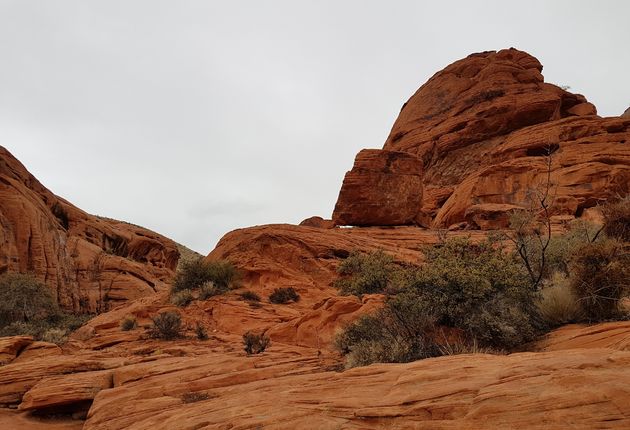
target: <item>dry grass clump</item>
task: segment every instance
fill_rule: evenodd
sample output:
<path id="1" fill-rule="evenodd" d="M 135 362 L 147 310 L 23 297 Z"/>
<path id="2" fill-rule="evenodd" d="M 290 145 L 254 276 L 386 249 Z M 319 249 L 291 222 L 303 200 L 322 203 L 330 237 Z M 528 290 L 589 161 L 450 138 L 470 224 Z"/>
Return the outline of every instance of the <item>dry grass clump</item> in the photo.
<path id="1" fill-rule="evenodd" d="M 201 401 L 207 400 L 211 398 L 211 397 L 208 393 L 204 392 L 187 392 L 189 393 L 184 393 L 181 398 L 183 403 L 187 404 L 191 403 L 195 403 Z"/>
<path id="2" fill-rule="evenodd" d="M 127 315 L 122 319 L 120 323 L 120 327 L 121 331 L 128 331 L 133 330 L 138 327 L 137 320 L 133 315 Z"/>
<path id="3" fill-rule="evenodd" d="M 189 305 L 194 299 L 193 295 L 192 295 L 191 291 L 187 290 L 183 290 L 181 291 L 175 292 L 172 294 L 170 299 L 173 304 L 179 307 L 185 307 Z"/>
<path id="4" fill-rule="evenodd" d="M 273 290 L 269 297 L 270 302 L 276 304 L 286 304 L 292 302 L 298 302 L 300 299 L 300 297 L 296 290 L 292 287 L 283 287 L 281 288 L 277 288 Z"/>
<path id="5" fill-rule="evenodd" d="M 577 296 L 571 287 L 569 279 L 562 273 L 556 272 L 541 290 L 541 294 L 537 302 L 538 311 L 545 324 L 549 327 L 556 327 L 565 324 L 582 321 L 584 314 L 580 302 Z"/>

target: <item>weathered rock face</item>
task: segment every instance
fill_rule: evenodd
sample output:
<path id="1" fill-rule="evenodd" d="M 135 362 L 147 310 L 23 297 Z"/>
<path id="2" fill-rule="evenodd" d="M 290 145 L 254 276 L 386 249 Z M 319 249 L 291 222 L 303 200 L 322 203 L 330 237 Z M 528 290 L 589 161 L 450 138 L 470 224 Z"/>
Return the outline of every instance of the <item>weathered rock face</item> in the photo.
<path id="1" fill-rule="evenodd" d="M 419 212 L 422 201 L 422 161 L 413 155 L 402 152 L 366 149 L 361 151 L 357 156 L 352 170 L 346 174 L 333 215 L 333 221 L 338 225 L 377 226 L 413 224 Z"/>
<path id="2" fill-rule="evenodd" d="M 382 216 L 375 220 L 371 213 L 360 206 L 361 196 L 346 193 L 346 179 L 340 193 L 337 207 L 345 208 L 344 218 L 352 225 L 394 225 L 407 223 L 412 219 L 423 226 L 444 227 L 472 220 L 470 227 L 488 229 L 504 227 L 508 214 L 496 212 L 500 205 L 511 212 L 515 206 L 527 206 L 527 192 L 547 183 L 547 154 L 551 154 L 551 182 L 556 192 L 556 213 L 579 217 L 584 210 L 611 196 L 627 193 L 630 180 L 630 118 L 599 118 L 594 106 L 581 96 L 544 82 L 541 63 L 529 54 L 513 49 L 475 54 L 454 63 L 436 74 L 415 93 L 403 107 L 384 146 L 384 150 L 404 152 L 417 156 L 422 162 L 416 173 L 421 176 L 422 184 L 417 191 L 422 197 L 417 214 L 409 214 L 408 206 L 398 201 L 390 205 L 390 213 L 381 208 Z M 377 196 L 382 192 L 364 177 L 363 187 L 372 189 L 371 199 L 384 202 L 385 196 Z M 411 191 L 405 189 L 402 199 Z"/>
<path id="3" fill-rule="evenodd" d="M 165 288 L 164 282 L 172 278 L 179 256 L 175 243 L 164 237 L 146 229 L 121 222 L 89 215 L 51 192 L 26 170 L 24 166 L 4 148 L 0 146 L 0 271 L 32 272 L 50 287 L 60 305 L 67 309 L 92 312 L 105 310 L 109 304 L 134 298 Z"/>
<path id="4" fill-rule="evenodd" d="M 401 429 L 418 427 L 439 429 L 562 428 L 569 423 L 576 428 L 627 428 L 629 424 L 630 374 L 630 323 L 602 323 L 591 327 L 567 326 L 551 334 L 529 352 L 506 355 L 475 354 L 443 357 L 404 364 L 380 364 L 339 372 L 343 360 L 333 349 L 333 336 L 346 323 L 381 306 L 381 295 L 339 296 L 330 285 L 341 257 L 353 249 L 371 250 L 383 249 L 400 261 L 416 261 L 422 257 L 417 245 L 438 242 L 437 232 L 416 227 L 333 229 L 285 225 L 269 225 L 237 230 L 225 236 L 208 258 L 229 258 L 246 273 L 240 289 L 204 300 L 196 300 L 183 309 L 172 306 L 166 291 L 137 299 L 96 317 L 70 337 L 70 341 L 60 348 L 24 337 L 5 338 L 0 345 L 0 428 L 41 429 L 108 429 L 298 428 Z M 185 338 L 169 341 L 150 339 L 144 329 L 156 313 L 176 309 L 182 314 Z M 247 356 L 241 345 L 241 335 L 248 330 L 266 333 L 272 340 L 265 353 Z M 267 296 L 275 287 L 295 286 L 302 300 L 285 305 L 269 303 Z M 137 318 L 138 328 L 123 332 L 119 327 L 120 320 L 129 314 Z M 246 289 L 258 293 L 263 299 L 253 306 L 239 296 Z M 210 339 L 200 341 L 194 336 L 197 323 L 206 328 Z M 75 420 L 33 418 L 51 413 L 72 415 Z M 448 234 L 470 234 L 475 240 L 485 236 L 483 231 Z"/>

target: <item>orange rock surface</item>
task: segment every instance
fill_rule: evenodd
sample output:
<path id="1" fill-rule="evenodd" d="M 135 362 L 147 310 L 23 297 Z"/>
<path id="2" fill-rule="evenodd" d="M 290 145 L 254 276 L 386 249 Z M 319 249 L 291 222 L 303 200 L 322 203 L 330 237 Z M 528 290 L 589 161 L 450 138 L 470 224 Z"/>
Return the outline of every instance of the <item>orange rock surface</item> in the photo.
<path id="1" fill-rule="evenodd" d="M 443 234 L 485 239 L 485 229 L 505 228 L 509 212 L 521 210 L 525 192 L 544 177 L 546 166 L 540 148 L 553 147 L 552 169 L 557 188 L 557 215 L 598 217 L 589 206 L 628 186 L 628 119 L 596 117 L 594 107 L 583 98 L 543 82 L 539 61 L 520 51 L 508 50 L 471 55 L 435 75 L 404 107 L 383 150 L 362 151 L 345 179 L 332 221 L 314 217 L 298 226 L 283 224 L 238 229 L 225 235 L 206 259 L 228 259 L 244 272 L 236 290 L 179 308 L 170 303 L 167 285 L 177 259 L 175 244 L 157 234 L 116 221 L 92 217 L 50 193 L 4 150 L 0 167 L 0 260 L 3 270 L 20 270 L 29 265 L 56 291 L 60 303 L 79 309 L 86 300 L 94 310 L 102 296 L 98 280 L 89 275 L 94 262 L 102 261 L 101 285 L 109 285 L 108 296 L 117 305 L 89 321 L 60 346 L 22 337 L 0 338 L 0 429 L 158 430 L 227 429 L 561 429 L 630 429 L 630 323 L 624 322 L 564 326 L 523 352 L 506 355 L 473 354 L 435 358 L 404 364 L 379 364 L 344 371 L 343 359 L 333 348 L 334 335 L 347 323 L 382 306 L 382 295 L 340 296 L 332 286 L 340 261 L 354 250 L 383 250 L 400 262 L 417 263 L 423 260 L 423 245 L 438 243 Z M 169 341 L 149 338 L 150 317 L 167 310 L 181 312 L 185 338 Z M 270 336 L 271 344 L 262 354 L 247 356 L 243 350 L 242 335 L 249 330 Z M 277 287 L 294 287 L 301 300 L 284 305 L 270 303 L 268 296 Z M 122 332 L 119 322 L 127 316 L 136 317 L 138 328 Z M 388 224 L 454 226 L 451 232 Z M 259 294 L 261 302 L 246 302 L 240 295 L 248 290 Z M 196 339 L 198 324 L 207 331 L 208 340 Z M 382 225 L 335 229 L 333 224 Z"/>
<path id="2" fill-rule="evenodd" d="M 143 228 L 118 221 L 89 215 L 51 192 L 26 170 L 24 166 L 4 148 L 0 146 L 0 274 L 7 271 L 32 272 L 50 287 L 59 304 L 67 309 L 86 312 L 102 311 L 116 304 L 164 289 L 174 272 L 179 256 L 175 243 L 160 235 Z"/>
<path id="3" fill-rule="evenodd" d="M 580 218 L 583 211 L 612 196 L 630 191 L 630 118 L 601 118 L 596 115 L 596 108 L 581 95 L 570 93 L 554 85 L 544 82 L 541 63 L 529 54 L 513 49 L 475 54 L 454 63 L 437 73 L 405 103 L 382 150 L 404 152 L 420 158 L 421 164 L 416 173 L 423 180 L 416 187 L 416 194 L 422 196 L 421 202 L 405 200 L 412 190 L 406 188 L 399 196 L 374 184 L 359 192 L 351 192 L 355 187 L 350 180 L 357 175 L 350 171 L 342 186 L 333 217 L 352 225 L 392 225 L 407 224 L 414 220 L 419 225 L 440 228 L 467 221 L 470 228 L 492 229 L 505 227 L 507 214 L 500 214 L 501 207 L 508 212 L 516 206 L 527 206 L 527 193 L 547 182 L 547 152 L 551 153 L 551 181 L 556 197 L 555 212 Z M 364 173 L 364 183 L 378 183 L 379 173 Z M 386 201 L 389 209 L 370 208 L 368 202 Z M 375 158 L 378 150 L 370 150 Z M 412 205 L 417 211 L 410 214 Z M 495 205 L 490 212 L 487 205 Z"/>

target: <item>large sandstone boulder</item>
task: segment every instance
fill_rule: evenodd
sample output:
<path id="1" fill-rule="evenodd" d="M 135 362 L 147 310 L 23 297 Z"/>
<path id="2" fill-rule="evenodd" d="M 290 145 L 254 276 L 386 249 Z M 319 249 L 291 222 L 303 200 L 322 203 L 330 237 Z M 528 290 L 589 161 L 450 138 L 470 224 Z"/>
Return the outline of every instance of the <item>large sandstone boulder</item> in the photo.
<path id="1" fill-rule="evenodd" d="M 384 145 L 383 150 L 409 153 L 420 159 L 416 180 L 422 179 L 416 194 L 408 187 L 401 193 L 383 192 L 368 175 L 354 175 L 351 187 L 361 190 L 361 194 L 347 192 L 348 174 L 341 189 L 334 217 L 343 209 L 343 218 L 353 225 L 397 225 L 409 223 L 411 219 L 423 226 L 444 227 L 476 219 L 471 227 L 488 229 L 504 227 L 508 215 L 496 211 L 502 207 L 509 211 L 528 205 L 527 196 L 531 190 L 551 184 L 556 197 L 555 213 L 579 217 L 584 211 L 611 196 L 627 193 L 630 177 L 630 117 L 599 118 L 594 107 L 581 95 L 568 92 L 543 80 L 541 63 L 529 54 L 513 49 L 474 54 L 450 65 L 436 74 L 405 103 Z M 384 205 L 375 219 L 365 215 L 366 211 L 362 201 L 366 195 L 373 201 Z M 410 195 L 416 197 L 411 201 L 418 209 L 416 214 L 411 214 Z M 551 169 L 551 180 L 547 181 L 547 171 Z M 418 206 L 417 196 L 422 196 Z"/>
<path id="2" fill-rule="evenodd" d="M 179 256 L 176 244 L 167 238 L 146 229 L 115 220 L 90 215 L 49 191 L 16 159 L 4 148 L 0 146 L 0 272 L 32 272 L 53 291 L 53 295 L 61 306 L 70 310 L 92 312 L 105 310 L 114 303 L 128 300 L 163 289 L 173 275 Z"/>
<path id="3" fill-rule="evenodd" d="M 333 215 L 333 221 L 338 225 L 376 226 L 393 225 L 402 225 L 414 223 L 422 203 L 422 162 L 416 156 L 402 152 L 364 149 L 357 155 L 353 168 L 346 174 Z"/>

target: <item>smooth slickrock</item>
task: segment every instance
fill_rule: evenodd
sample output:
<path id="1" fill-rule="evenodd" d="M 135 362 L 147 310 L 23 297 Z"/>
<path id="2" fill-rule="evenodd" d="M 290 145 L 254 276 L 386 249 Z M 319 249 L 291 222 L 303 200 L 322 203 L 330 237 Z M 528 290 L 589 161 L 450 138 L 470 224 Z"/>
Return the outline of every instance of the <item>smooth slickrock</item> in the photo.
<path id="1" fill-rule="evenodd" d="M 546 351 L 555 351 L 576 348 L 610 348 L 619 350 L 630 351 L 630 322 L 625 321 L 623 322 L 618 322 L 598 324 L 591 326 L 568 325 L 560 328 L 554 331 L 547 336 L 540 343 L 540 348 Z"/>
<path id="2" fill-rule="evenodd" d="M 630 192 L 630 117 L 601 118 L 596 115 L 596 108 L 581 95 L 570 93 L 554 85 L 544 82 L 539 61 L 527 53 L 513 49 L 475 54 L 455 62 L 433 76 L 405 103 L 384 145 L 383 150 L 406 152 L 419 158 L 422 162 L 416 173 L 423 183 L 417 187 L 417 195 L 422 196 L 418 210 L 413 215 L 404 197 L 413 191 L 407 188 L 398 201 L 395 194 L 383 191 L 372 183 L 369 177 L 357 177 L 355 186 L 361 193 L 348 193 L 345 179 L 334 214 L 343 208 L 343 219 L 354 225 L 405 225 L 412 220 L 421 225 L 443 228 L 466 221 L 467 214 L 476 213 L 486 205 L 501 205 L 511 212 L 514 206 L 529 207 L 528 193 L 547 184 L 547 153 L 552 153 L 551 183 L 556 199 L 555 212 L 579 218 L 585 210 L 610 197 Z M 490 219 L 472 223 L 471 227 L 484 229 L 503 228 L 508 214 L 499 214 L 496 206 Z M 389 197 L 393 198 L 377 219 L 361 206 L 365 195 L 372 201 L 384 201 Z"/>
<path id="3" fill-rule="evenodd" d="M 223 428 L 325 429 L 352 428 L 363 429 L 404 428 L 458 429 L 535 428 L 622 429 L 630 426 L 630 373 L 625 371 L 630 363 L 630 353 L 603 349 L 584 350 L 543 353 L 521 353 L 508 356 L 466 355 L 429 359 L 407 364 L 374 365 L 341 373 L 318 371 L 306 368 L 297 373 L 288 370 L 293 364 L 287 362 L 268 367 L 261 364 L 264 357 L 256 359 L 258 370 L 239 366 L 236 358 L 229 361 L 216 357 L 211 366 L 200 365 L 206 358 L 175 362 L 157 372 L 140 371 L 131 383 L 123 381 L 113 389 L 98 393 L 85 425 L 85 430 L 118 429 L 200 429 Z M 207 399 L 191 403 L 183 403 L 180 396 L 187 391 L 207 393 Z"/>
<path id="4" fill-rule="evenodd" d="M 401 152 L 365 149 L 357 155 L 352 170 L 346 174 L 343 183 L 333 214 L 334 224 L 341 225 L 373 226 L 386 225 L 400 225 L 413 224 L 419 212 L 422 201 L 422 161 L 415 156 Z"/>
<path id="5" fill-rule="evenodd" d="M 62 349 L 57 345 L 53 343 L 40 341 L 35 341 L 30 344 L 21 351 L 18 357 L 13 360 L 13 363 L 16 363 L 33 359 L 33 358 L 53 356 L 62 354 Z"/>
<path id="6" fill-rule="evenodd" d="M 48 190 L 17 160 L 4 148 L 0 146 L 0 271 L 32 272 L 53 291 L 53 295 L 61 306 L 70 310 L 87 312 L 102 311 L 115 304 L 166 288 L 166 283 L 172 278 L 179 254 L 174 242 L 158 234 L 142 228 L 118 221 L 87 214 Z"/>
<path id="7" fill-rule="evenodd" d="M 86 355 L 67 355 L 38 357 L 31 360 L 12 363 L 0 368 L 0 405 L 19 404 L 22 400 L 22 396 L 40 381 L 47 377 L 57 375 L 109 369 L 121 365 L 125 359 L 115 358 L 98 358 L 93 354 Z"/>
<path id="8" fill-rule="evenodd" d="M 21 410 L 39 410 L 46 409 L 54 411 L 55 409 L 69 405 L 91 403 L 98 392 L 104 389 L 113 387 L 113 374 L 111 370 L 104 371 L 84 372 L 43 378 L 24 395 L 18 409 Z"/>

